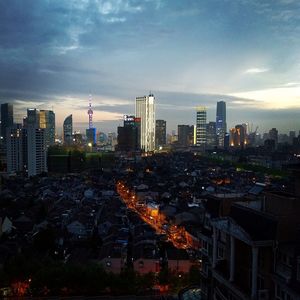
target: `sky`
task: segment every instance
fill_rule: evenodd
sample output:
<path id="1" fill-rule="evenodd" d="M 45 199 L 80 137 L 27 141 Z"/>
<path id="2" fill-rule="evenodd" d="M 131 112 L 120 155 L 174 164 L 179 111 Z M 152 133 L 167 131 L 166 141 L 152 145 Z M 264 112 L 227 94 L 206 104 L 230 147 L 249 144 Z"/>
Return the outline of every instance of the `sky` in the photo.
<path id="1" fill-rule="evenodd" d="M 28 108 L 53 109 L 56 115 L 56 125 L 59 130 L 66 115 L 73 114 L 74 128 L 82 130 L 88 126 L 87 110 L 90 93 L 92 97 L 94 126 L 103 132 L 116 131 L 116 126 L 121 125 L 123 114 L 134 114 L 135 97 L 145 95 L 151 91 L 156 97 L 156 119 L 166 119 L 168 130 L 176 129 L 177 124 L 195 124 L 197 106 L 208 106 L 208 121 L 215 121 L 216 101 L 226 100 L 228 127 L 247 122 L 259 127 L 258 132 L 264 132 L 275 126 L 282 132 L 300 129 L 300 0 L 294 0 L 5 0 L 0 0 L 0 103 L 14 102 L 15 120 L 20 121 Z"/>

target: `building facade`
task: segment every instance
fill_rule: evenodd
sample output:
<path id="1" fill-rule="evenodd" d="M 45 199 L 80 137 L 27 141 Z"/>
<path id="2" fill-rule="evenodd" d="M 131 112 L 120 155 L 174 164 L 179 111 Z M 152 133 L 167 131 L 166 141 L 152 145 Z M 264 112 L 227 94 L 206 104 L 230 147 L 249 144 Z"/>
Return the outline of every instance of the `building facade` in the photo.
<path id="1" fill-rule="evenodd" d="M 227 129 L 226 118 L 226 102 L 222 101 L 218 101 L 220 102 L 217 102 L 216 119 L 216 131 L 218 146 L 223 147 L 224 147 L 224 140 Z"/>
<path id="2" fill-rule="evenodd" d="M 155 131 L 155 146 L 157 150 L 158 148 L 163 146 L 166 145 L 166 121 L 164 120 L 156 120 Z"/>
<path id="3" fill-rule="evenodd" d="M 6 132 L 7 128 L 14 126 L 13 125 L 13 105 L 9 103 L 3 103 L 5 104 L 1 104 L 1 139 L 5 146 L 6 140 L 6 136 L 7 138 Z"/>
<path id="4" fill-rule="evenodd" d="M 40 128 L 45 129 L 45 139 L 47 147 L 51 146 L 55 144 L 55 114 L 53 111 L 49 110 L 40 110 Z"/>
<path id="5" fill-rule="evenodd" d="M 63 127 L 63 140 L 65 145 L 71 145 L 73 141 L 73 123 L 72 114 L 71 114 L 64 120 Z"/>
<path id="6" fill-rule="evenodd" d="M 207 115 L 206 107 L 197 107 L 196 120 L 196 146 L 204 146 L 206 145 L 207 133 L 207 129 L 206 125 Z"/>
<path id="7" fill-rule="evenodd" d="M 192 125 L 178 125 L 178 144 L 185 147 L 192 146 L 194 142 L 194 126 Z"/>
<path id="8" fill-rule="evenodd" d="M 140 142 L 141 148 L 144 152 L 155 151 L 155 98 L 153 94 L 149 94 L 148 96 L 136 97 L 135 114 L 137 118 L 140 118 L 141 122 L 141 129 Z"/>
<path id="9" fill-rule="evenodd" d="M 207 145 L 209 148 L 213 148 L 219 145 L 219 139 L 216 137 L 218 137 L 216 133 L 216 122 L 209 122 L 207 125 Z M 223 141 L 223 147 L 224 145 L 224 139 Z"/>

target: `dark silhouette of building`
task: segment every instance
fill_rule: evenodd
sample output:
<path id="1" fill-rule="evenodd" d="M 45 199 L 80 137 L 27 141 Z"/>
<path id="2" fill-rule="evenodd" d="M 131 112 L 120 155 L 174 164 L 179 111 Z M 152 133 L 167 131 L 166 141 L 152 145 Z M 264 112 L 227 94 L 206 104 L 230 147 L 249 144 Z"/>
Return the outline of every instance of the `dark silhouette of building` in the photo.
<path id="1" fill-rule="evenodd" d="M 178 144 L 182 146 L 189 146 L 193 145 L 194 139 L 194 126 L 186 125 L 178 125 Z"/>
<path id="2" fill-rule="evenodd" d="M 5 104 L 1 104 L 1 141 L 2 139 L 4 146 L 6 143 L 6 132 L 8 128 L 13 126 L 13 105 L 9 103 L 3 103 Z"/>
<path id="3" fill-rule="evenodd" d="M 226 118 L 226 102 L 222 101 L 218 101 L 220 102 L 217 102 L 216 119 L 216 132 L 217 136 L 218 146 L 223 147 L 224 147 L 224 140 L 227 129 Z"/>
<path id="4" fill-rule="evenodd" d="M 156 149 L 157 149 L 162 146 L 166 145 L 166 121 L 164 120 L 156 120 L 155 135 L 155 145 Z"/>

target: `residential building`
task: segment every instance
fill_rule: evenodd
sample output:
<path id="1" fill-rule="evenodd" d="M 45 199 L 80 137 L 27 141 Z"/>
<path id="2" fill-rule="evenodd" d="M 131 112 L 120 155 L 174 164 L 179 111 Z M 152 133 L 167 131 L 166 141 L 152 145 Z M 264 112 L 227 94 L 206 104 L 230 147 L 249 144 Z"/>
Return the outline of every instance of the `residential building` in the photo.
<path id="1" fill-rule="evenodd" d="M 32 126 L 28 126 L 27 131 L 27 142 L 28 164 L 28 176 L 32 176 L 40 174 L 47 171 L 47 148 L 45 138 L 45 130 L 37 127 Z"/>
<path id="2" fill-rule="evenodd" d="M 234 129 L 233 127 L 230 131 L 230 146 L 236 148 L 244 148 L 247 144 L 246 131 L 244 126 L 242 125 L 236 125 Z"/>
<path id="3" fill-rule="evenodd" d="M 154 95 L 150 93 L 148 96 L 136 97 L 135 113 L 136 117 L 141 119 L 141 137 L 140 135 L 141 140 L 140 144 L 143 151 L 147 152 L 155 150 L 155 99 Z"/>
<path id="4" fill-rule="evenodd" d="M 206 107 L 200 106 L 198 108 L 197 106 L 196 121 L 196 146 L 204 146 L 206 145 L 207 133 L 206 123 L 207 115 Z"/>
<path id="5" fill-rule="evenodd" d="M 166 145 L 166 121 L 164 120 L 156 120 L 155 129 L 155 148 L 158 149 L 163 146 Z"/>
<path id="6" fill-rule="evenodd" d="M 6 138 L 6 142 L 7 164 L 7 171 L 8 173 L 17 172 L 21 172 L 24 170 L 23 157 L 23 134 L 22 125 L 20 124 L 16 124 L 6 129 L 7 136 Z"/>

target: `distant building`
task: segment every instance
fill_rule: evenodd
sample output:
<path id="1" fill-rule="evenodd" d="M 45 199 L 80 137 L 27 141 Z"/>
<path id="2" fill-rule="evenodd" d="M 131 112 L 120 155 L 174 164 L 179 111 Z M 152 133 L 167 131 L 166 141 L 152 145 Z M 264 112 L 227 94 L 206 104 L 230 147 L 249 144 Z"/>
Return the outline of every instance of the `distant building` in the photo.
<path id="1" fill-rule="evenodd" d="M 96 128 L 89 128 L 85 130 L 87 131 L 86 132 L 87 144 L 95 145 L 96 143 Z"/>
<path id="2" fill-rule="evenodd" d="M 205 146 L 206 144 L 207 133 L 206 122 L 207 113 L 206 111 L 206 107 L 198 107 L 196 117 L 197 115 L 196 122 L 196 146 Z"/>
<path id="3" fill-rule="evenodd" d="M 24 167 L 23 160 L 23 134 L 22 125 L 20 124 L 16 124 L 11 127 L 7 128 L 6 133 L 7 133 L 6 138 L 6 142 L 7 148 L 6 146 L 7 156 L 7 169 L 8 173 L 17 172 L 22 172 Z"/>
<path id="4" fill-rule="evenodd" d="M 192 146 L 194 141 L 194 126 L 186 125 L 178 125 L 178 144 L 185 147 Z"/>
<path id="5" fill-rule="evenodd" d="M 213 148 L 217 146 L 217 143 L 220 147 L 219 140 L 218 138 L 217 140 L 216 127 L 216 122 L 209 122 L 207 125 L 207 146 L 211 148 Z M 224 147 L 224 138 L 223 141 L 222 147 Z M 224 137 L 225 139 L 225 136 Z"/>
<path id="6" fill-rule="evenodd" d="M 226 118 L 226 102 L 222 101 L 218 101 L 220 102 L 217 102 L 216 119 L 216 132 L 217 136 L 218 146 L 223 147 L 224 147 L 224 140 L 227 129 Z"/>
<path id="7" fill-rule="evenodd" d="M 242 125 L 236 125 L 234 129 L 233 127 L 230 131 L 230 146 L 236 148 L 243 148 L 247 145 L 246 132 L 245 127 Z"/>
<path id="8" fill-rule="evenodd" d="M 118 141 L 117 150 L 120 151 L 130 152 L 137 151 L 139 148 L 138 134 L 139 126 L 139 120 L 136 120 L 135 116 L 129 115 L 125 115 L 124 118 L 124 122 L 123 127 L 119 126 L 118 129 L 118 135 L 117 139 Z"/>
<path id="9" fill-rule="evenodd" d="M 135 114 L 137 118 L 140 118 L 141 122 L 141 132 L 140 139 L 141 149 L 146 152 L 155 150 L 155 98 L 153 94 L 149 94 L 148 96 L 136 97 L 136 104 L 135 108 L 136 112 Z"/>
<path id="10" fill-rule="evenodd" d="M 3 103 L 5 104 L 1 104 L 1 141 L 2 139 L 5 146 L 6 140 L 6 131 L 9 127 L 13 126 L 13 105 L 9 103 Z"/>
<path id="11" fill-rule="evenodd" d="M 38 128 L 33 126 L 28 126 L 27 131 L 27 142 L 28 164 L 28 176 L 32 176 L 40 174 L 47 171 L 47 149 L 45 137 L 45 129 Z"/>
<path id="12" fill-rule="evenodd" d="M 71 145 L 73 141 L 73 125 L 72 114 L 71 114 L 64 120 L 63 127 L 63 140 L 65 145 Z"/>
<path id="13" fill-rule="evenodd" d="M 275 148 L 277 148 L 278 142 L 278 130 L 276 128 L 272 128 L 269 132 L 269 139 L 274 140 L 275 144 Z"/>
<path id="14" fill-rule="evenodd" d="M 40 126 L 38 127 L 45 129 L 45 139 L 47 147 L 51 146 L 55 144 L 55 114 L 53 111 L 49 110 L 40 110 L 40 114 L 39 119 L 40 117 L 40 123 L 39 121 Z"/>
<path id="15" fill-rule="evenodd" d="M 159 149 L 159 147 L 166 145 L 166 121 L 164 120 L 156 120 L 155 133 L 155 145 L 156 149 Z"/>
<path id="16" fill-rule="evenodd" d="M 40 111 L 38 109 L 34 108 L 30 109 L 27 109 L 27 118 L 24 119 L 24 126 L 26 127 L 30 127 L 28 126 L 39 128 L 40 126 Z"/>
<path id="17" fill-rule="evenodd" d="M 78 146 L 82 146 L 83 144 L 83 138 L 81 133 L 79 132 L 75 132 L 73 136 L 73 140 L 74 144 Z"/>

